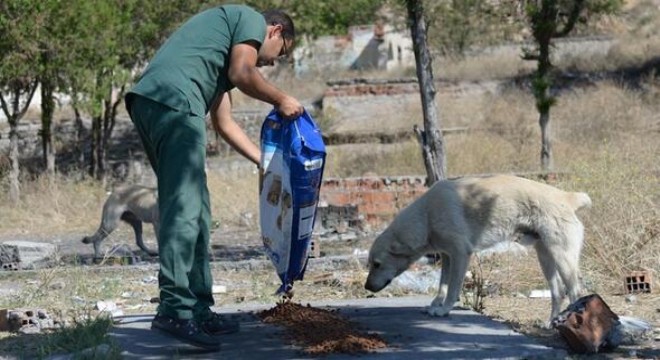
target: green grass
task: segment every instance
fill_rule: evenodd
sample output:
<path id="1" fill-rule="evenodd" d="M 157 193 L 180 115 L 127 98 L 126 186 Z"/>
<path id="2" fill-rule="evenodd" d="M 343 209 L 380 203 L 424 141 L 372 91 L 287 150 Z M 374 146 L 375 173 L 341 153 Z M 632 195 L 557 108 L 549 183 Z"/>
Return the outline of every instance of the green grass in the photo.
<path id="1" fill-rule="evenodd" d="M 0 353 L 13 355 L 20 359 L 44 359 L 55 354 L 73 354 L 73 359 L 98 360 L 106 360 L 121 359 L 120 353 L 121 349 L 108 337 L 108 331 L 112 325 L 112 320 L 104 316 L 91 317 L 85 316 L 78 316 L 72 320 L 68 326 L 32 335 L 14 335 L 4 334 L 0 339 Z"/>

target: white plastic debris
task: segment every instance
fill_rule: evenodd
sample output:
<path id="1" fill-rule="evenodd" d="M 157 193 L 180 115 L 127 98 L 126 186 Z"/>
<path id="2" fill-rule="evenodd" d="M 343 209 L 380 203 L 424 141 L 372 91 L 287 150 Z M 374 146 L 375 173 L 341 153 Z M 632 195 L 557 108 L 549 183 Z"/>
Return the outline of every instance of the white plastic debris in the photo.
<path id="1" fill-rule="evenodd" d="M 142 283 L 147 284 L 154 284 L 158 283 L 158 278 L 154 276 L 149 276 L 142 278 Z"/>
<path id="2" fill-rule="evenodd" d="M 74 296 L 70 299 L 77 305 L 83 305 L 87 303 L 87 301 L 83 298 L 79 296 Z"/>
<path id="3" fill-rule="evenodd" d="M 227 290 L 226 286 L 222 285 L 213 285 L 212 288 L 212 293 L 215 294 L 223 294 L 227 292 Z"/>
<path id="4" fill-rule="evenodd" d="M 440 277 L 440 271 L 436 270 L 431 271 L 417 272 L 411 271 L 407 271 L 393 279 L 391 286 L 404 290 L 420 293 L 426 293 L 438 288 Z"/>
<path id="5" fill-rule="evenodd" d="M 532 290 L 530 293 L 529 298 L 551 298 L 551 294 L 550 290 Z"/>
<path id="6" fill-rule="evenodd" d="M 614 346 L 625 345 L 632 345 L 639 344 L 651 339 L 653 336 L 653 328 L 650 323 L 644 320 L 627 316 L 619 316 L 618 323 L 608 336 L 608 342 Z"/>
<path id="7" fill-rule="evenodd" d="M 360 257 L 367 257 L 368 255 L 368 250 L 364 250 L 358 249 L 357 248 L 353 250 L 353 256 Z"/>
<path id="8" fill-rule="evenodd" d="M 116 303 L 112 301 L 97 301 L 96 304 L 96 309 L 100 311 L 101 312 L 107 312 L 113 317 L 123 316 L 124 312 L 120 309 L 119 309 Z"/>

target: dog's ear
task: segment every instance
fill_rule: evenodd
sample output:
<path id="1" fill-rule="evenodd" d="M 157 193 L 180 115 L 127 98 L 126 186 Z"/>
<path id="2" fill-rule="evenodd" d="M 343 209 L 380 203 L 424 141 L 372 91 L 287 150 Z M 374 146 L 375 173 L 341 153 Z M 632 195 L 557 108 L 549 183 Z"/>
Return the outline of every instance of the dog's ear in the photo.
<path id="1" fill-rule="evenodd" d="M 428 245 L 428 240 L 425 235 L 426 234 L 416 232 L 414 229 L 407 229 L 404 233 L 398 232 L 393 235 L 392 241 L 390 242 L 389 251 L 392 255 L 399 256 L 407 256 L 405 257 L 416 255 L 423 251 Z"/>
<path id="2" fill-rule="evenodd" d="M 406 244 L 398 241 L 395 241 L 390 244 L 389 250 L 389 253 L 395 256 L 407 256 L 411 254 L 413 249 Z"/>

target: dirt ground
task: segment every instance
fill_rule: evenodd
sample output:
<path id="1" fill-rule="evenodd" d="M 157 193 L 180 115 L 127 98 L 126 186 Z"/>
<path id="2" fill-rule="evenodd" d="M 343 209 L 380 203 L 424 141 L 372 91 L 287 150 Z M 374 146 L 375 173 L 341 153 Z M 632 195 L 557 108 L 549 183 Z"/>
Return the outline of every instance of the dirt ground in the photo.
<path id="1" fill-rule="evenodd" d="M 82 265 L 91 255 L 91 246 L 79 244 L 79 234 L 61 235 L 63 251 L 78 254 L 75 267 L 72 263 L 62 269 L 21 273 L 11 276 L 0 276 L 0 299 L 3 304 L 11 303 L 17 294 L 30 297 L 31 306 L 63 308 L 74 306 L 71 299 L 82 298 L 89 303 L 101 300 L 113 299 L 125 314 L 154 312 L 157 305 L 149 301 L 158 295 L 157 282 L 157 263 L 154 258 L 139 266 L 99 265 Z M 531 250 L 526 256 L 504 254 L 481 258 L 471 266 L 472 279 L 480 279 L 485 294 L 478 305 L 483 314 L 508 324 L 517 331 L 534 337 L 546 345 L 559 348 L 568 348 L 556 331 L 545 327 L 550 309 L 550 298 L 529 298 L 530 291 L 547 288 L 536 262 L 536 257 Z M 364 258 L 376 234 L 359 234 L 352 236 L 319 238 L 321 257 L 312 259 L 303 280 L 295 284 L 295 300 L 301 302 L 329 299 L 354 299 L 370 297 L 388 297 L 436 293 L 437 285 L 424 292 L 391 286 L 376 294 L 363 289 L 367 273 Z M 220 307 L 251 302 L 275 305 L 281 299 L 273 294 L 280 284 L 274 269 L 265 255 L 257 233 L 246 229 L 225 229 L 212 233 L 212 248 L 215 260 L 212 264 L 214 284 L 224 286 L 227 290 L 216 294 L 216 305 Z M 633 347 L 620 347 L 610 353 L 587 356 L 574 356 L 574 358 L 635 359 L 660 359 L 660 298 L 655 294 L 628 295 L 614 289 L 600 289 L 599 294 L 616 314 L 634 317 L 648 321 L 656 330 L 655 339 Z M 104 243 L 105 249 L 124 244 L 137 252 L 130 229 L 122 227 Z M 474 307 L 477 302 L 473 294 L 475 289 L 474 282 L 468 277 L 461 301 L 463 307 Z M 432 262 L 416 264 L 409 270 L 419 276 L 439 270 L 439 265 Z M 50 290 L 42 296 L 30 295 L 39 292 L 45 287 Z M 154 239 L 147 235 L 147 244 L 153 246 Z M 60 287 L 53 286 L 58 283 L 67 284 Z M 334 262 L 329 259 L 344 259 Z"/>
<path id="2" fill-rule="evenodd" d="M 540 342 L 549 346 L 567 349 L 566 343 L 555 330 L 546 328 L 546 324 L 550 311 L 550 298 L 529 298 L 530 290 L 547 288 L 538 266 L 535 254 L 532 249 L 528 255 L 504 254 L 480 259 L 479 263 L 473 261 L 471 273 L 480 272 L 483 279 L 483 285 L 487 294 L 483 299 L 482 313 L 497 320 L 505 322 L 517 331 L 537 338 Z M 363 260 L 335 270 L 309 265 L 305 279 L 296 284 L 296 299 L 303 302 L 320 299 L 341 298 L 345 299 L 378 296 L 398 296 L 413 295 L 414 291 L 402 289 L 386 289 L 377 294 L 372 294 L 363 288 L 367 273 Z M 576 356 L 576 358 L 637 359 L 660 359 L 660 298 L 655 294 L 624 294 L 616 289 L 602 290 L 598 293 L 617 315 L 634 317 L 649 322 L 655 330 L 654 339 L 635 346 L 622 346 L 609 353 L 589 356 Z M 374 235 L 363 234 L 349 240 L 319 241 L 322 257 L 342 256 L 366 254 L 373 240 Z M 228 303 L 253 300 L 268 301 L 270 294 L 259 295 L 260 291 L 254 282 L 265 284 L 266 288 L 275 289 L 278 280 L 272 270 L 264 269 L 263 274 L 253 273 L 251 294 L 247 291 L 233 301 L 226 299 Z M 420 274 L 439 270 L 439 264 L 414 265 L 410 271 Z M 474 298 L 470 289 L 470 279 L 466 279 L 466 289 L 461 298 L 464 307 L 471 307 Z M 242 279 L 240 273 L 232 273 L 228 279 L 226 273 L 216 272 L 215 278 L 224 277 L 230 282 L 239 283 Z M 438 285 L 427 292 L 434 295 Z"/>
<path id="3" fill-rule="evenodd" d="M 559 348 L 567 348 L 566 344 L 556 331 L 545 327 L 550 311 L 550 298 L 529 298 L 530 290 L 547 288 L 537 263 L 535 254 L 531 251 L 522 257 L 518 254 L 504 254 L 480 258 L 479 262 L 473 261 L 471 273 L 480 275 L 486 295 L 482 300 L 481 313 L 507 323 L 515 330 L 534 337 L 546 345 Z M 344 236 L 345 240 L 338 240 L 337 236 L 318 239 L 322 257 L 310 261 L 304 280 L 295 284 L 295 300 L 304 302 L 322 299 L 346 299 L 379 296 L 393 297 L 420 294 L 413 290 L 388 288 L 374 295 L 363 288 L 367 274 L 363 260 L 376 234 L 358 234 L 354 236 Z M 279 284 L 279 280 L 262 251 L 258 234 L 247 230 L 235 229 L 215 232 L 212 236 L 212 247 L 218 263 L 227 264 L 234 260 L 243 263 L 251 261 L 261 263 L 262 267 L 246 271 L 240 267 L 226 269 L 225 265 L 215 266 L 213 272 L 215 283 L 226 286 L 228 292 L 216 296 L 218 306 L 250 302 L 261 302 L 274 305 L 280 299 L 273 294 Z M 614 359 L 638 359 L 660 358 L 660 298 L 655 294 L 624 294 L 616 289 L 601 289 L 597 292 L 617 315 L 635 317 L 649 322 L 655 330 L 655 339 L 636 346 L 620 347 L 611 353 L 588 357 Z M 468 277 L 466 281 L 467 286 L 461 298 L 464 307 L 471 307 L 475 301 L 470 286 L 474 286 Z M 410 272 L 422 274 L 439 270 L 439 264 L 414 265 Z M 354 258 L 334 267 L 323 264 L 331 257 Z M 145 295 L 156 295 L 156 286 L 152 284 L 145 291 Z M 434 295 L 437 285 L 426 293 Z M 590 276 L 587 270 L 585 277 Z"/>

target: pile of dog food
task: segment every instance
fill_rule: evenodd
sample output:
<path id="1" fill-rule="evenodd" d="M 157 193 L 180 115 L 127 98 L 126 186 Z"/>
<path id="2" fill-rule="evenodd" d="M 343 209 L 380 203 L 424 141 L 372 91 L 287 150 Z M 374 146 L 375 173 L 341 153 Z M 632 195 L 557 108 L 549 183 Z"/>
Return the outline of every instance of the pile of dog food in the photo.
<path id="1" fill-rule="evenodd" d="M 357 325 L 349 321 L 333 310 L 327 310 L 314 308 L 309 305 L 305 306 L 285 300 L 280 302 L 272 309 L 261 311 L 257 315 L 264 322 L 281 326 L 286 329 L 287 337 L 296 345 L 302 347 L 305 353 L 315 355 L 334 353 L 344 353 L 353 354 L 364 353 L 387 347 L 386 343 L 378 334 L 370 334 L 359 330 Z"/>

